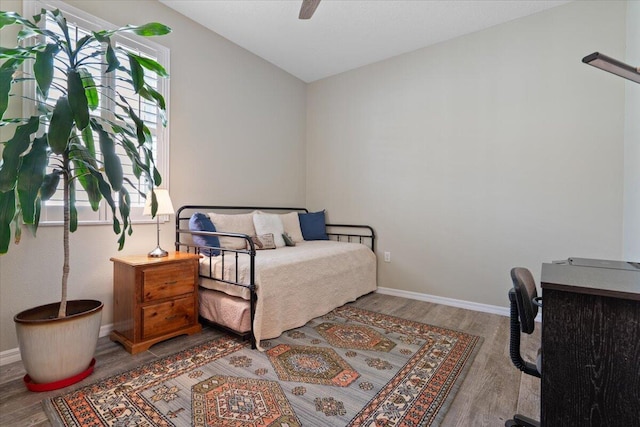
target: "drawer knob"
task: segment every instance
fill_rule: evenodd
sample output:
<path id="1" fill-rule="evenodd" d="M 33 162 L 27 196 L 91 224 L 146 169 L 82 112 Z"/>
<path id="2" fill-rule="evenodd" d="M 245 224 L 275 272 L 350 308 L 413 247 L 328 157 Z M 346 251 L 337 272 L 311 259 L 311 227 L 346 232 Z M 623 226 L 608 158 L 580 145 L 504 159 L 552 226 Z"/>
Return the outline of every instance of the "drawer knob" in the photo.
<path id="1" fill-rule="evenodd" d="M 165 282 L 166 285 L 172 285 L 177 283 L 179 281 L 175 280 L 173 281 Z"/>
<path id="2" fill-rule="evenodd" d="M 176 318 L 177 317 L 179 316 L 175 314 L 170 316 L 165 317 L 165 320 L 172 320 Z"/>

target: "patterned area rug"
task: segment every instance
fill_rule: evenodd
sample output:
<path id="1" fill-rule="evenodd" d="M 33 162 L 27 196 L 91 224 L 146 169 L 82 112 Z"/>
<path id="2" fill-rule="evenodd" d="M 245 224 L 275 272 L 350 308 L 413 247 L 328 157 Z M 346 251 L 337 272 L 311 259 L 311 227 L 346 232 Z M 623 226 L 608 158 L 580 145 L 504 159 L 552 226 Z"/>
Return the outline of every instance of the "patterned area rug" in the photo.
<path id="1" fill-rule="evenodd" d="M 303 327 L 285 333 L 279 338 L 263 342 L 264 352 L 249 349 L 246 344 L 230 337 L 223 337 L 84 387 L 76 391 L 43 401 L 48 416 L 54 426 L 226 426 L 230 427 L 361 426 L 434 426 L 439 424 L 479 345 L 480 337 L 346 306 L 311 321 Z"/>

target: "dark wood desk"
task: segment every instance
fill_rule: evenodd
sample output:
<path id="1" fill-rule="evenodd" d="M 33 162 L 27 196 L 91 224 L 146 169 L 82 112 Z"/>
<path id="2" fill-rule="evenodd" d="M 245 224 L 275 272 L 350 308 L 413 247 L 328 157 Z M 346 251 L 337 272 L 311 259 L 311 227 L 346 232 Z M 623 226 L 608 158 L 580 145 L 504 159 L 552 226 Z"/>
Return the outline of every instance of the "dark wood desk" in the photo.
<path id="1" fill-rule="evenodd" d="M 594 260 L 573 263 L 571 259 L 563 263 L 543 264 L 541 277 L 543 300 L 542 347 L 543 354 L 541 402 L 541 425 L 545 427 L 566 426 L 640 426 L 640 269 L 631 264 L 629 269 L 620 263 L 607 263 Z"/>

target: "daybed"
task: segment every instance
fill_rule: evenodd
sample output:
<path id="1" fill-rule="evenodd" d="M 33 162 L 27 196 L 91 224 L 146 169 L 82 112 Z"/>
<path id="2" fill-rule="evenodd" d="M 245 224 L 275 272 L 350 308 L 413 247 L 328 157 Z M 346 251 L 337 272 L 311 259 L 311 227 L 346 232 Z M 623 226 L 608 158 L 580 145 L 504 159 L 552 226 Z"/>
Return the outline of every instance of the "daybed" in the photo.
<path id="1" fill-rule="evenodd" d="M 325 224 L 324 212 L 310 213 L 304 208 L 240 207 L 189 205 L 180 208 L 176 215 L 176 250 L 199 253 L 201 257 L 200 265 L 199 312 L 202 319 L 232 332 L 249 337 L 253 348 L 260 347 L 260 341 L 276 337 L 287 330 L 302 326 L 309 321 L 376 289 L 375 233 L 369 225 Z"/>

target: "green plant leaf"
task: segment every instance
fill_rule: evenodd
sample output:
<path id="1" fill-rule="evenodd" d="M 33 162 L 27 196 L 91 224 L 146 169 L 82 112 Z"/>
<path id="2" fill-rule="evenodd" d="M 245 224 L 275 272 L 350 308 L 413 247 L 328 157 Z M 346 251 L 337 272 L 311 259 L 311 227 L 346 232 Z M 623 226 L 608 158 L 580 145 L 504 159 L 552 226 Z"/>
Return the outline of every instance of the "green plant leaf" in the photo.
<path id="1" fill-rule="evenodd" d="M 163 24 L 155 22 L 151 22 L 140 26 L 131 26 L 123 27 L 120 31 L 130 31 L 138 35 L 146 37 L 153 36 L 159 36 L 168 34 L 171 32 L 171 28 Z"/>
<path id="2" fill-rule="evenodd" d="M 3 11 L 1 12 L 0 13 L 0 29 L 6 26 L 11 25 L 16 23 L 16 15 L 19 16 L 17 13 L 11 12 L 7 12 Z"/>
<path id="3" fill-rule="evenodd" d="M 11 236 L 11 224 L 14 219 L 16 209 L 15 192 L 12 188 L 10 191 L 4 192 L 0 192 L 0 254 L 7 253 Z"/>
<path id="4" fill-rule="evenodd" d="M 156 187 L 161 185 L 162 181 L 161 176 L 159 172 L 156 168 L 153 161 L 153 153 L 150 147 L 146 146 L 142 146 L 142 151 L 144 154 L 144 160 L 141 164 L 141 166 L 147 174 L 150 182 Z M 151 170 L 153 167 L 153 171 Z"/>
<path id="5" fill-rule="evenodd" d="M 31 149 L 27 154 L 23 156 L 22 163 L 18 176 L 17 183 L 18 196 L 22 212 L 23 221 L 27 224 L 33 224 L 36 219 L 36 213 L 35 206 L 38 195 L 45 176 L 46 168 L 48 162 L 46 137 L 44 136 L 39 138 L 35 138 L 32 144 Z"/>
<path id="6" fill-rule="evenodd" d="M 129 57 L 134 59 L 138 64 L 147 69 L 156 73 L 162 77 L 167 77 L 170 75 L 166 71 L 164 67 L 154 60 L 137 55 L 127 51 L 125 51 Z"/>
<path id="7" fill-rule="evenodd" d="M 5 143 L 2 155 L 2 163 L 0 169 L 0 191 L 6 192 L 15 188 L 19 169 L 21 164 L 21 155 L 29 148 L 31 141 L 31 135 L 37 131 L 39 126 L 39 118 L 33 115 L 26 124 L 18 126 L 15 131 L 14 135 L 10 140 Z"/>
<path id="8" fill-rule="evenodd" d="M 94 35 L 100 42 L 114 34 L 120 32 L 132 32 L 138 35 L 146 37 L 153 36 L 159 36 L 168 34 L 171 32 L 171 28 L 163 24 L 151 22 L 140 26 L 129 25 L 113 30 L 105 30 L 97 32 L 94 32 Z"/>
<path id="9" fill-rule="evenodd" d="M 10 48 L 0 47 L 0 59 L 24 59 L 29 58 L 33 56 L 33 51 L 36 49 L 32 47 L 26 48 L 21 48 L 17 47 L 15 48 Z"/>
<path id="10" fill-rule="evenodd" d="M 128 103 L 128 102 L 122 95 L 118 95 L 123 102 L 116 105 L 126 112 L 128 117 L 133 121 L 136 126 L 135 133 L 132 133 L 131 136 L 135 136 L 138 141 L 138 146 L 142 146 L 144 143 L 144 134 L 139 126 L 139 123 L 142 124 L 142 122 L 137 116 Z M 115 114 L 116 118 L 124 123 L 125 127 L 126 128 L 131 126 L 127 123 L 128 119 L 121 115 Z M 142 136 L 142 142 L 139 140 Z"/>
<path id="11" fill-rule="evenodd" d="M 138 146 L 143 146 L 146 142 L 151 140 L 152 136 L 150 131 L 143 121 L 139 118 L 135 112 L 130 106 L 125 98 L 121 95 L 118 95 L 124 104 L 117 104 L 126 111 L 128 115 L 134 123 L 136 127 L 136 134 L 138 141 Z"/>
<path id="12" fill-rule="evenodd" d="M 118 241 L 118 250 L 122 250 L 123 246 L 124 248 L 125 239 L 126 237 L 124 233 L 122 233 L 119 238 Z"/>
<path id="13" fill-rule="evenodd" d="M 130 206 L 130 197 L 128 192 L 125 187 L 122 187 L 119 193 L 119 204 L 118 204 L 121 216 L 123 220 L 123 228 L 129 228 Z"/>
<path id="14" fill-rule="evenodd" d="M 91 172 L 99 172 L 95 157 L 89 153 L 88 149 L 79 144 L 74 144 L 73 148 L 70 152 L 70 158 L 73 162 L 77 178 L 87 193 L 90 204 L 93 211 L 97 211 L 102 197 L 99 189 L 98 182 Z"/>
<path id="15" fill-rule="evenodd" d="M 118 192 L 122 188 L 123 180 L 123 170 L 120 158 L 115 154 L 104 156 L 104 164 L 105 172 L 113 189 Z"/>
<path id="16" fill-rule="evenodd" d="M 55 171 L 45 175 L 42 184 L 40 188 L 40 199 L 43 201 L 49 200 L 55 193 L 57 189 L 60 179 L 60 171 Z"/>
<path id="17" fill-rule="evenodd" d="M 0 29 L 6 25 L 17 24 L 24 26 L 18 34 L 17 41 L 20 42 L 35 35 L 44 35 L 54 40 L 58 41 L 58 35 L 49 30 L 38 27 L 37 23 L 39 23 L 42 16 L 46 14 L 46 11 L 42 8 L 41 12 L 33 17 L 34 23 L 22 17 L 18 14 L 14 12 L 0 12 Z"/>
<path id="18" fill-rule="evenodd" d="M 81 65 L 85 64 L 85 63 L 94 58 L 100 58 L 100 62 L 103 55 L 104 55 L 104 51 L 102 50 L 96 50 L 91 53 L 87 54 L 87 52 L 83 52 L 85 55 L 80 60 L 76 62 L 76 69 L 79 69 Z M 95 60 L 94 63 L 95 65 Z"/>
<path id="19" fill-rule="evenodd" d="M 99 105 L 99 97 L 95 82 L 91 73 L 85 68 L 80 68 L 79 72 L 83 86 L 84 88 L 88 106 L 91 110 L 95 110 Z"/>
<path id="20" fill-rule="evenodd" d="M 115 234 L 120 234 L 121 231 L 120 222 L 117 217 L 116 206 L 114 201 L 112 197 L 112 190 L 105 180 L 100 172 L 93 170 L 92 169 L 91 174 L 96 178 L 101 193 L 107 203 L 111 209 L 113 216 L 113 230 Z"/>
<path id="21" fill-rule="evenodd" d="M 136 137 L 136 134 L 134 130 L 130 129 L 130 127 L 125 121 L 126 119 L 122 116 L 114 112 L 115 117 L 122 122 L 125 122 L 123 127 L 114 122 L 109 120 L 106 120 L 112 128 L 114 133 L 120 134 L 123 136 L 127 135 L 132 137 Z"/>
<path id="22" fill-rule="evenodd" d="M 59 49 L 58 45 L 54 44 L 48 44 L 44 51 L 38 52 L 36 54 L 36 59 L 34 63 L 33 68 L 38 87 L 44 98 L 46 99 L 51 84 L 53 79 L 54 71 L 53 61 L 55 55 Z"/>
<path id="23" fill-rule="evenodd" d="M 146 194 L 140 190 L 139 191 L 138 184 L 133 182 L 128 178 L 126 176 L 124 179 L 125 183 L 126 182 L 132 187 L 134 191 L 144 199 L 146 196 Z"/>
<path id="24" fill-rule="evenodd" d="M 42 204 L 40 198 L 36 198 L 35 209 L 36 212 L 34 224 L 27 224 L 19 222 L 21 215 L 20 208 L 18 207 L 14 220 L 14 224 L 13 228 L 14 232 L 14 243 L 17 244 L 20 242 L 22 233 L 22 225 L 31 233 L 33 237 L 36 237 L 41 211 L 41 206 Z"/>
<path id="25" fill-rule="evenodd" d="M 166 111 L 166 105 L 164 97 L 158 92 L 154 89 L 150 87 L 147 87 L 148 91 L 153 98 L 155 99 L 158 106 L 162 111 Z"/>
<path id="26" fill-rule="evenodd" d="M 134 55 L 128 53 L 129 62 L 130 66 L 130 70 L 134 92 L 137 94 L 144 85 L 144 71 L 142 67 Z"/>
<path id="27" fill-rule="evenodd" d="M 152 218 L 155 218 L 157 211 L 158 204 L 157 201 L 157 197 L 155 192 L 153 188 L 152 187 L 151 194 L 152 199 L 151 204 L 151 214 Z"/>
<path id="28" fill-rule="evenodd" d="M 18 64 L 14 60 L 15 68 L 6 68 L 0 69 L 0 119 L 2 118 L 8 106 L 9 93 L 11 89 L 13 75 Z"/>
<path id="29" fill-rule="evenodd" d="M 0 70 L 8 70 L 10 69 L 15 71 L 24 61 L 24 59 L 22 58 L 12 58 L 7 60 L 0 65 Z M 28 78 L 14 78 L 14 81 L 30 80 Z"/>
<path id="30" fill-rule="evenodd" d="M 9 25 L 18 24 L 32 28 L 39 28 L 27 19 L 23 18 L 19 13 L 8 11 L 0 11 L 0 30 L 4 27 Z"/>
<path id="31" fill-rule="evenodd" d="M 40 35 L 42 31 L 37 31 L 32 28 L 23 28 L 18 34 L 17 38 L 18 42 L 21 42 L 29 38 Z"/>
<path id="32" fill-rule="evenodd" d="M 106 72 L 108 73 L 113 71 L 119 67 L 120 63 L 111 44 L 110 38 L 109 40 L 107 37 L 106 42 L 108 43 L 107 48 L 106 54 L 106 58 L 108 66 Z"/>
<path id="33" fill-rule="evenodd" d="M 96 158 L 95 144 L 92 127 L 88 126 L 81 131 L 82 139 L 89 154 L 92 158 Z"/>
<path id="34" fill-rule="evenodd" d="M 42 7 L 40 13 L 33 16 L 33 18 L 34 22 L 39 23 L 43 17 L 45 17 L 47 10 L 43 8 Z"/>
<path id="35" fill-rule="evenodd" d="M 68 141 L 73 125 L 74 120 L 72 111 L 69 103 L 67 97 L 61 96 L 57 101 L 53 111 L 52 117 L 49 125 L 48 136 L 49 145 L 55 154 L 62 154 L 66 149 L 68 145 Z"/>
<path id="36" fill-rule="evenodd" d="M 71 42 L 69 36 L 69 32 L 66 19 L 60 11 L 59 9 L 52 10 L 54 11 L 49 11 L 43 10 L 43 14 L 49 13 L 54 19 L 58 25 L 62 32 L 66 41 L 68 52 L 67 52 L 70 59 L 73 56 L 71 52 Z"/>
<path id="37" fill-rule="evenodd" d="M 119 234 L 121 231 L 120 222 L 116 216 L 115 218 L 115 210 L 113 210 L 114 214 L 113 221 L 113 227 L 114 233 Z M 120 250 L 122 247 L 121 245 Z"/>
<path id="38" fill-rule="evenodd" d="M 75 52 L 74 52 L 76 56 L 83 50 L 84 46 L 91 42 L 95 38 L 91 35 L 86 35 L 79 39 L 76 43 L 76 47 Z"/>
<path id="39" fill-rule="evenodd" d="M 137 149 L 134 143 L 129 139 L 125 137 L 122 142 L 122 145 L 127 155 L 131 161 L 131 166 L 134 176 L 138 179 L 140 178 L 144 169 L 144 165 L 142 163 L 140 158 L 140 154 Z M 148 167 L 146 170 L 148 174 Z M 132 187 L 136 187 L 133 184 Z"/>
<path id="40" fill-rule="evenodd" d="M 89 112 L 88 101 L 83 83 L 82 77 L 78 71 L 70 70 L 67 76 L 69 104 L 73 113 L 74 120 L 78 129 L 83 130 L 89 123 Z"/>
<path id="41" fill-rule="evenodd" d="M 115 150 L 115 142 L 107 132 L 100 128 L 99 133 L 99 137 L 100 149 L 103 156 L 105 172 L 114 191 L 121 191 L 123 180 L 123 171 L 120 159 Z"/>
<path id="42" fill-rule="evenodd" d="M 36 219 L 34 224 L 26 224 L 27 228 L 31 231 L 32 234 L 35 238 L 39 223 L 39 222 L 41 215 L 41 206 L 42 204 L 40 199 L 38 198 L 36 202 Z"/>
<path id="43" fill-rule="evenodd" d="M 156 186 L 160 186 L 162 183 L 162 178 L 160 173 L 156 167 L 154 165 L 153 170 L 153 181 Z"/>
<path id="44" fill-rule="evenodd" d="M 166 113 L 165 115 L 166 107 L 164 97 L 158 92 L 147 84 L 140 90 L 139 94 L 144 98 L 154 103 L 158 106 L 163 126 L 167 126 Z"/>

